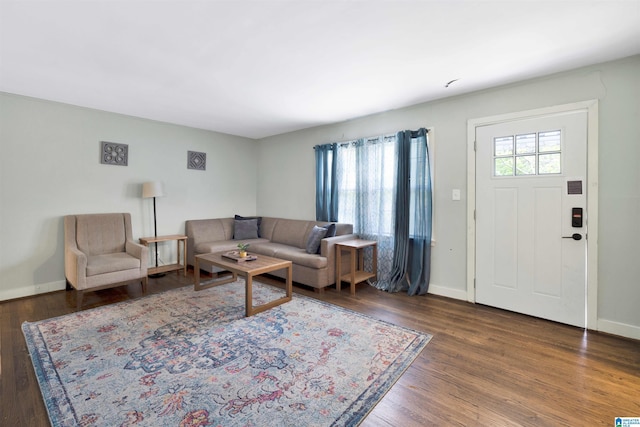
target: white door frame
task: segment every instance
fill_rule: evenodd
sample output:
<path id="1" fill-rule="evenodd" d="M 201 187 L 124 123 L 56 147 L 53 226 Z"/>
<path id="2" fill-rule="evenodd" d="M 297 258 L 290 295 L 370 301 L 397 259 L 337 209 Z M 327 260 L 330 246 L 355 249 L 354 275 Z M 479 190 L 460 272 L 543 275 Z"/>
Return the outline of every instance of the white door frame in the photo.
<path id="1" fill-rule="evenodd" d="M 588 241 L 587 246 L 587 274 L 586 278 L 587 288 L 587 311 L 586 328 L 597 330 L 598 259 L 598 103 L 598 99 L 537 109 L 468 120 L 467 129 L 468 148 L 467 153 L 467 201 L 467 298 L 469 302 L 475 303 L 476 249 L 476 225 L 475 220 L 476 198 L 476 157 L 475 144 L 477 127 L 534 117 L 547 116 L 579 111 L 586 111 L 588 123 L 587 136 L 587 204 L 586 233 Z"/>

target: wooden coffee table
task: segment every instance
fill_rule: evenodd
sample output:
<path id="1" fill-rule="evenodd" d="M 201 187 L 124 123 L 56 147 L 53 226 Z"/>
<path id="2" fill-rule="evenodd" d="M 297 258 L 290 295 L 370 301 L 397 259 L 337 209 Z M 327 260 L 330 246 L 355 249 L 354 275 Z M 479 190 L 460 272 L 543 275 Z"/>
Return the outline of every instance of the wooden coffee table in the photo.
<path id="1" fill-rule="evenodd" d="M 197 255 L 195 259 L 194 273 L 195 279 L 194 290 L 197 291 L 229 283 L 236 281 L 238 275 L 243 276 L 245 279 L 246 296 L 245 294 L 246 308 L 246 317 L 248 317 L 292 300 L 292 262 L 262 255 L 257 255 L 258 259 L 251 261 L 239 262 L 221 257 L 225 252 L 207 254 Z M 253 277 L 259 275 L 279 270 L 286 269 L 286 296 L 280 298 L 262 305 L 257 306 L 253 306 L 252 297 L 252 291 Z M 231 278 L 216 279 L 203 284 L 200 283 L 200 265 L 205 266 L 214 266 L 229 271 L 233 274 Z"/>

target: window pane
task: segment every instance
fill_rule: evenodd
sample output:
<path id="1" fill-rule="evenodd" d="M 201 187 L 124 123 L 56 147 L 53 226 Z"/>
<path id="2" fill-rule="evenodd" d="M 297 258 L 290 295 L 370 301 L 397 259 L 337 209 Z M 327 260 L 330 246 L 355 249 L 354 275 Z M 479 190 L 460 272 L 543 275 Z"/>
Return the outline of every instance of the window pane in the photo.
<path id="1" fill-rule="evenodd" d="M 494 176 L 514 176 L 514 162 L 513 157 L 505 157 L 501 158 L 494 158 Z"/>
<path id="2" fill-rule="evenodd" d="M 516 135 L 516 154 L 530 154 L 536 152 L 536 134 Z"/>
<path id="3" fill-rule="evenodd" d="M 513 155 L 513 136 L 508 136 L 506 137 L 502 137 L 494 138 L 494 156 L 502 156 Z"/>
<path id="4" fill-rule="evenodd" d="M 560 130 L 555 130 L 557 131 L 541 132 L 539 134 L 539 153 L 557 151 L 561 151 L 561 138 Z"/>
<path id="5" fill-rule="evenodd" d="M 543 154 L 539 155 L 539 174 L 557 174 L 561 173 L 561 153 L 555 153 L 553 154 Z"/>
<path id="6" fill-rule="evenodd" d="M 535 155 L 531 156 L 520 156 L 516 157 L 516 175 L 533 175 L 536 173 L 535 162 Z"/>

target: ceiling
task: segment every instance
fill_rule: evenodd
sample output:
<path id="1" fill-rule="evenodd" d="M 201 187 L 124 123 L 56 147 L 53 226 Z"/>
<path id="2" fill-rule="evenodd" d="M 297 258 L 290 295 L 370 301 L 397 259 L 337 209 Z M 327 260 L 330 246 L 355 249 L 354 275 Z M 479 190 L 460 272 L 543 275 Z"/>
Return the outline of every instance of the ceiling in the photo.
<path id="1" fill-rule="evenodd" d="M 247 137 L 259 138 L 372 114 L 640 53 L 640 0 L 615 1 L 573 0 L 433 0 L 429 1 L 321 0 L 258 0 L 208 1 L 200 0 L 112 1 L 100 0 L 62 1 L 0 0 L 0 91 L 23 95 Z"/>

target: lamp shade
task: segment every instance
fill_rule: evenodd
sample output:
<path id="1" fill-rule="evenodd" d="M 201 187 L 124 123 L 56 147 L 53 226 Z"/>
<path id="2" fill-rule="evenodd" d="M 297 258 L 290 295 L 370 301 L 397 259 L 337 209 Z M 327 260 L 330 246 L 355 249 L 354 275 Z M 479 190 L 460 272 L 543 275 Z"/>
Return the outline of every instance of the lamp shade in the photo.
<path id="1" fill-rule="evenodd" d="M 160 197 L 164 196 L 163 190 L 163 186 L 161 182 L 144 182 L 142 189 L 142 198 Z"/>

